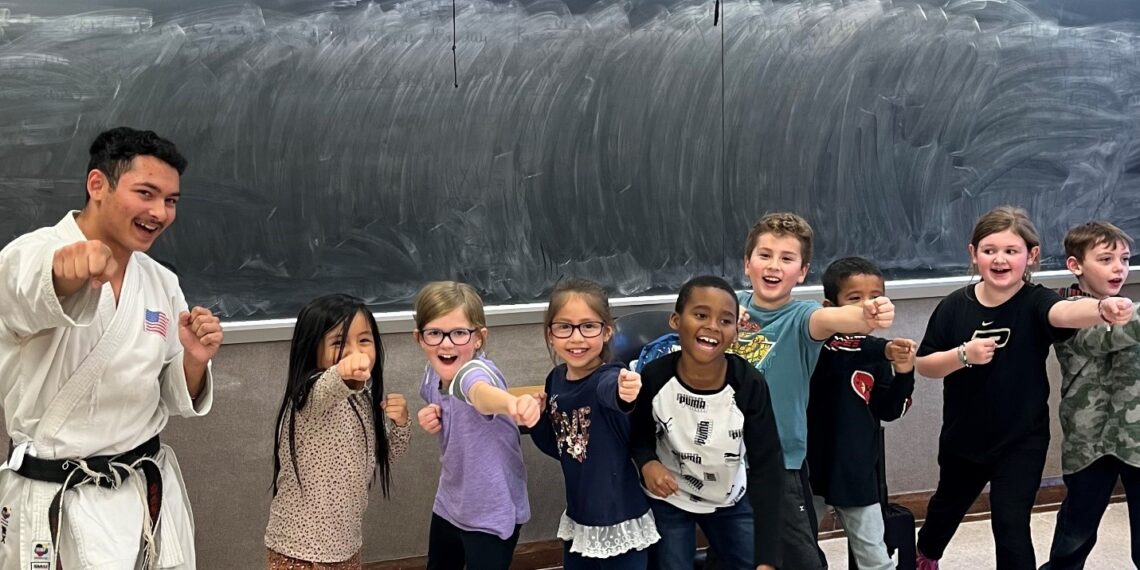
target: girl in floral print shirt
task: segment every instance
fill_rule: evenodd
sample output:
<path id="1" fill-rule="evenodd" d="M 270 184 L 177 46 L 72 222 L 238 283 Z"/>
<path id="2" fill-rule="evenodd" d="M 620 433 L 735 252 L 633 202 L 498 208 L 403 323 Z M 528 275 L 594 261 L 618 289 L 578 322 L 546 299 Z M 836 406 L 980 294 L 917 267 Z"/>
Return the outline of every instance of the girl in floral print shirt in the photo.
<path id="1" fill-rule="evenodd" d="M 543 416 L 531 432 L 534 442 L 545 453 L 560 461 L 565 479 L 567 506 L 559 524 L 558 535 L 564 542 L 563 566 L 568 570 L 588 568 L 645 569 L 647 564 L 648 546 L 660 539 L 628 448 L 630 427 L 629 416 L 640 387 L 640 375 L 608 362 L 614 326 L 605 291 L 594 282 L 569 279 L 553 290 L 545 318 L 546 337 L 553 357 L 562 362 L 551 371 L 545 382 L 546 399 Z"/>

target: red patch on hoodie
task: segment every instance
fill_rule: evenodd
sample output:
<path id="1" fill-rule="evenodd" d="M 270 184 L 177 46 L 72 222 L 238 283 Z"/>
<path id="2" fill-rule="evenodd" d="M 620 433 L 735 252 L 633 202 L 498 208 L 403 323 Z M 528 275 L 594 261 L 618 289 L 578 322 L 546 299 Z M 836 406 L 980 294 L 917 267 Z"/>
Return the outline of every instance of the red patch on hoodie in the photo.
<path id="1" fill-rule="evenodd" d="M 852 374 L 851 381 L 851 385 L 856 394 L 863 399 L 865 403 L 869 404 L 871 394 L 875 381 L 874 376 L 864 371 L 857 370 Z"/>

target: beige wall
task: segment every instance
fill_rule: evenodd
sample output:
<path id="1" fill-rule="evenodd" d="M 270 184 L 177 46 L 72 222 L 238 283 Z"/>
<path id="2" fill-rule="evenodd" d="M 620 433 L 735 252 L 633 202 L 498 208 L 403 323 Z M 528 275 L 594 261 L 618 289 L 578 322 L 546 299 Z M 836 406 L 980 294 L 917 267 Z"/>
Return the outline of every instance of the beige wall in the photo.
<path id="1" fill-rule="evenodd" d="M 178 452 L 194 507 L 201 569 L 256 568 L 263 565 L 262 537 L 269 507 L 273 419 L 282 395 L 287 363 L 287 342 L 225 346 L 214 363 L 216 396 L 214 409 L 208 417 L 192 420 L 174 419 L 162 437 Z M 436 443 L 416 428 L 410 454 L 394 467 L 393 498 L 385 501 L 375 493 L 365 523 L 364 561 L 374 561 L 426 554 L 427 529 L 438 472 Z M 887 428 L 888 472 L 891 493 L 928 490 L 937 484 L 936 452 L 942 400 L 939 382 L 920 379 L 911 412 Z M 489 354 L 502 369 L 512 385 L 541 384 L 550 366 L 538 325 L 497 327 L 491 330 Z M 552 538 L 563 506 L 561 475 L 555 462 L 541 455 L 524 439 L 534 517 L 523 529 L 522 542 Z M 418 410 L 418 385 L 425 361 L 408 334 L 386 336 L 383 340 L 387 354 L 386 379 L 387 389 L 404 393 Z M 898 302 L 897 325 L 884 336 L 904 335 L 920 340 L 936 298 Z M 1044 475 L 1059 475 L 1059 430 L 1054 419 L 1054 440 Z M 1054 385 L 1053 403 L 1056 407 L 1056 364 L 1051 362 Z M 1135 297 L 1140 288 L 1134 285 L 1129 292 Z"/>

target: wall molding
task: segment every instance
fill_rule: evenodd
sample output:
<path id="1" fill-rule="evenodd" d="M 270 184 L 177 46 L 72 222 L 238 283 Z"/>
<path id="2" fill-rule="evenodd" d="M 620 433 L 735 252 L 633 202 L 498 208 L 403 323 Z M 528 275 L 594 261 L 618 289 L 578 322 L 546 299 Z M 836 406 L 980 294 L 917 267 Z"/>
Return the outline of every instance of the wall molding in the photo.
<path id="1" fill-rule="evenodd" d="M 225 344 L 234 344 L 285 341 L 290 339 L 295 322 L 294 318 L 253 320 L 224 320 Z M 891 300 L 940 298 L 978 278 L 970 275 L 944 277 L 890 280 L 885 285 Z M 485 312 L 489 327 L 534 324 L 542 323 L 546 302 L 524 303 L 486 306 Z M 655 309 L 672 310 L 677 294 L 670 294 L 610 298 L 610 304 L 615 317 L 634 312 Z M 381 334 L 408 333 L 414 329 L 412 310 L 374 313 Z M 1051 270 L 1034 273 L 1033 281 L 1054 288 L 1067 286 L 1076 280 L 1068 270 Z M 822 284 L 796 286 L 792 296 L 797 299 L 822 299 Z M 1131 268 L 1126 284 L 1140 283 L 1140 265 Z"/>

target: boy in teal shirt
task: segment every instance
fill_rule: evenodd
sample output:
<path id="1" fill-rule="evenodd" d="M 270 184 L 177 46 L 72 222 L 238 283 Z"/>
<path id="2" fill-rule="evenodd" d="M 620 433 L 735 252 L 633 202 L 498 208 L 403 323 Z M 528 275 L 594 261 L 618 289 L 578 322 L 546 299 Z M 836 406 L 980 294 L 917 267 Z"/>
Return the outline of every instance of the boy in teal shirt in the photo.
<path id="1" fill-rule="evenodd" d="M 887 328 L 893 323 L 894 307 L 889 298 L 881 297 L 856 305 L 823 308 L 817 301 L 792 300 L 792 290 L 806 278 L 811 262 L 813 231 L 805 219 L 792 213 L 766 214 L 753 226 L 746 241 L 744 269 L 753 287 L 752 292 L 739 293 L 738 299 L 748 315 L 742 318 L 742 330 L 735 352 L 753 363 L 764 375 L 767 380 L 784 455 L 786 474 L 784 508 L 785 523 L 782 533 L 785 567 L 806 570 L 826 569 L 826 560 L 816 541 L 816 527 L 809 498 L 811 494 L 804 467 L 806 454 L 809 381 L 819 356 L 822 343 L 835 334 L 866 334 L 877 328 Z"/>

